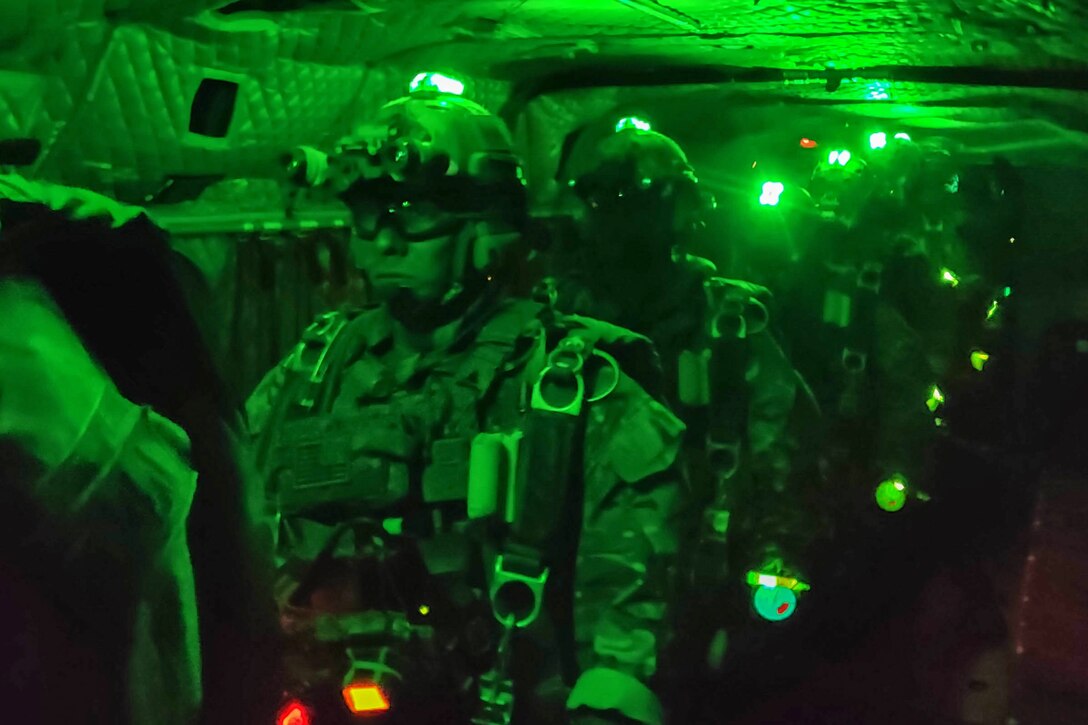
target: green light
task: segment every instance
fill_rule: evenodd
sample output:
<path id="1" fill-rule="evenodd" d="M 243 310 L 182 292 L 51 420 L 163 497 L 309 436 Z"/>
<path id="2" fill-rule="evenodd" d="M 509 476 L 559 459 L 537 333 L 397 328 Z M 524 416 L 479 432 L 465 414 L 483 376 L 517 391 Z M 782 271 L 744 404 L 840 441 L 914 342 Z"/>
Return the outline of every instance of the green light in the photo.
<path id="1" fill-rule="evenodd" d="M 410 83 L 409 92 L 426 91 L 433 90 L 437 92 L 461 96 L 464 91 L 464 83 L 456 79 L 434 72 L 424 72 L 416 75 Z"/>
<path id="2" fill-rule="evenodd" d="M 793 615 L 796 608 L 797 599 L 793 591 L 784 587 L 770 587 L 760 586 L 755 591 L 753 598 L 753 604 L 756 611 L 760 616 L 769 621 L 781 621 Z"/>
<path id="3" fill-rule="evenodd" d="M 869 142 L 871 149 L 876 150 L 885 148 L 887 144 L 887 134 L 883 132 L 878 132 L 870 135 Z"/>
<path id="4" fill-rule="evenodd" d="M 885 511 L 894 512 L 901 510 L 905 505 L 907 499 L 905 478 L 900 474 L 895 474 L 878 484 L 875 491 L 875 497 L 878 507 Z"/>
<path id="5" fill-rule="evenodd" d="M 954 288 L 957 287 L 960 282 L 960 278 L 953 272 L 947 268 L 941 268 L 941 281 Z"/>
<path id="6" fill-rule="evenodd" d="M 1011 287 L 1006 286 L 1003 290 L 1003 296 L 1007 298 L 1007 297 L 1011 296 L 1012 292 L 1012 291 Z"/>
<path id="7" fill-rule="evenodd" d="M 927 408 L 932 412 L 936 412 L 939 407 L 944 404 L 945 400 L 943 393 L 938 386 L 934 385 L 931 390 L 930 395 L 926 402 Z"/>
<path id="8" fill-rule="evenodd" d="M 973 368 L 978 371 L 983 371 L 990 357 L 989 353 L 982 350 L 973 350 L 970 355 L 970 361 Z"/>
<path id="9" fill-rule="evenodd" d="M 910 134 L 903 132 L 897 132 L 893 138 L 896 139 L 906 141 L 908 142 L 912 140 Z"/>
<path id="10" fill-rule="evenodd" d="M 746 581 L 750 586 L 771 587 L 780 587 L 788 589 L 792 591 L 807 591 L 811 589 L 809 585 L 795 578 L 789 577 L 784 577 L 773 574 L 754 571 L 748 571 L 746 577 Z"/>
<path id="11" fill-rule="evenodd" d="M 990 321 L 995 316 L 999 308 L 999 304 L 997 300 L 992 300 L 992 301 L 986 313 L 985 320 Z"/>
<path id="12" fill-rule="evenodd" d="M 879 82 L 869 84 L 866 98 L 870 100 L 887 100 L 891 97 L 888 92 L 889 86 Z"/>
<path id="13" fill-rule="evenodd" d="M 636 117 L 624 117 L 616 124 L 615 131 L 618 132 L 628 128 L 633 128 L 642 131 L 651 131 L 651 125 L 647 122 Z"/>
<path id="14" fill-rule="evenodd" d="M 836 163 L 840 166 L 846 166 L 849 162 L 852 156 L 851 152 L 847 150 L 835 150 L 830 152 L 828 159 L 828 165 L 835 165 Z"/>
<path id="15" fill-rule="evenodd" d="M 780 197 L 784 190 L 784 184 L 780 182 L 769 181 L 762 184 L 762 192 L 759 201 L 761 205 L 774 206 L 779 203 Z"/>
<path id="16" fill-rule="evenodd" d="M 418 608 L 419 613 L 424 616 L 428 616 L 431 610 L 429 606 L 425 604 L 421 604 Z"/>

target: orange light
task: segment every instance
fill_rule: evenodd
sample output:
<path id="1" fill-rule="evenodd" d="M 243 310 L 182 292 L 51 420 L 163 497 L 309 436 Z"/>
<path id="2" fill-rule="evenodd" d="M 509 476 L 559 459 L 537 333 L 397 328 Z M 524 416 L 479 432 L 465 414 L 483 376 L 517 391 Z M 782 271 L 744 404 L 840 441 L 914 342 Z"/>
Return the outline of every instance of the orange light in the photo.
<path id="1" fill-rule="evenodd" d="M 353 683 L 344 687 L 342 691 L 344 699 L 350 711 L 355 714 L 367 714 L 387 711 L 391 707 L 388 700 L 378 685 L 367 683 Z"/>
<path id="2" fill-rule="evenodd" d="M 295 699 L 285 704 L 278 713 L 277 718 L 277 725 L 311 725 L 311 721 L 309 712 L 303 704 Z"/>
<path id="3" fill-rule="evenodd" d="M 802 148 L 809 149 L 815 148 L 818 146 L 817 142 L 813 140 L 806 137 L 800 138 L 800 145 Z"/>

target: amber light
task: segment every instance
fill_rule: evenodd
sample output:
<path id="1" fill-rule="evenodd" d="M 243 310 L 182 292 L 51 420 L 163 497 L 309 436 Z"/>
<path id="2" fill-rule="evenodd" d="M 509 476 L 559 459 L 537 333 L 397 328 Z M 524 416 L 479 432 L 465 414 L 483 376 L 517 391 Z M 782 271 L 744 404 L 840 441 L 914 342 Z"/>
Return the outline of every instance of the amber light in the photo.
<path id="1" fill-rule="evenodd" d="M 390 707 L 389 701 L 379 686 L 369 683 L 351 683 L 343 688 L 342 692 L 345 702 L 352 713 L 357 714 L 370 714 L 388 711 Z"/>

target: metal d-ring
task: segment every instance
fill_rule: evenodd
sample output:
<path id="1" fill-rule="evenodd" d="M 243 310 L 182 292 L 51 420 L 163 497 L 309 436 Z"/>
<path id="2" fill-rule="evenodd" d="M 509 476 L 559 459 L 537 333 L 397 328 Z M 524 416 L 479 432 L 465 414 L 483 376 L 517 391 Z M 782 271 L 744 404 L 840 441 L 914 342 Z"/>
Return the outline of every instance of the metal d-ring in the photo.
<path id="1" fill-rule="evenodd" d="M 618 363 L 613 356 L 600 350 L 595 349 L 591 354 L 600 356 L 611 368 L 613 372 L 613 380 L 611 386 L 605 391 L 599 394 L 588 397 L 587 401 L 592 403 L 602 399 L 613 393 L 618 386 L 621 372 L 620 367 Z"/>

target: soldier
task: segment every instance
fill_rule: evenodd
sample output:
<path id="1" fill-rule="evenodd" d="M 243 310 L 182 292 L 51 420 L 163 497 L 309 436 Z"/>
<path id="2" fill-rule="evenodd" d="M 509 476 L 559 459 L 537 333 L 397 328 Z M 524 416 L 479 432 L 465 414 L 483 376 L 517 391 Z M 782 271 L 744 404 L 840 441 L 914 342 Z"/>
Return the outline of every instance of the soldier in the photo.
<path id="1" fill-rule="evenodd" d="M 798 397 L 799 380 L 768 329 L 771 294 L 760 286 L 719 276 L 714 263 L 687 253 L 694 236 L 703 228 L 710 205 L 681 147 L 637 118 L 626 118 L 614 127 L 586 127 L 572 143 L 558 175 L 579 199 L 575 248 L 555 261 L 554 291 L 558 309 L 606 318 L 651 338 L 661 354 L 665 375 L 664 393 L 688 427 L 683 450 L 691 471 L 686 522 L 683 574 L 688 592 L 719 591 L 702 604 L 720 608 L 725 591 L 744 592 L 743 608 L 747 609 L 746 570 L 797 580 L 804 542 L 796 537 L 815 528 L 796 521 L 804 503 L 787 493 L 791 453 L 787 428 Z M 705 627 L 714 619 L 704 614 L 685 620 Z M 721 664 L 722 648 L 717 647 L 713 665 Z M 727 626 L 732 629 L 741 622 L 734 616 Z M 691 635 L 697 640 L 709 636 L 704 632 Z"/>
<path id="2" fill-rule="evenodd" d="M 659 700 L 646 684 L 654 671 L 664 615 L 664 570 L 676 549 L 670 522 L 677 486 L 672 472 L 683 425 L 624 372 L 624 361 L 645 355 L 647 341 L 625 330 L 585 318 L 563 318 L 539 303 L 510 298 L 503 286 L 516 255 L 526 214 L 524 183 L 507 132 L 499 120 L 468 99 L 426 87 L 383 107 L 374 126 L 361 129 L 326 157 L 310 148 L 302 153 L 306 178 L 337 191 L 353 215 L 352 261 L 365 275 L 374 306 L 324 315 L 309 329 L 296 351 L 266 377 L 250 399 L 247 415 L 281 520 L 278 549 L 287 572 L 294 561 L 310 561 L 327 542 L 335 524 L 349 516 L 366 515 L 418 542 L 430 572 L 469 581 L 474 592 L 487 591 L 496 616 L 518 644 L 549 618 L 557 635 L 545 648 L 560 659 L 571 720 L 661 722 Z M 508 722 L 507 705 L 485 693 L 483 721 Z M 540 703 L 517 699 L 516 719 L 547 718 Z M 517 606 L 507 599 L 509 583 L 526 585 L 532 596 Z M 535 687 L 540 698 L 555 681 L 513 682 L 516 695 Z M 483 561 L 490 582 L 471 580 L 472 561 Z M 499 458 L 510 459 L 511 474 L 500 473 Z M 573 575 L 573 596 L 560 596 Z M 536 619 L 543 597 L 548 617 Z"/>
<path id="3" fill-rule="evenodd" d="M 186 526 L 197 485 L 188 436 L 180 427 L 150 408 L 127 399 L 75 331 L 73 322 L 21 261 L 29 249 L 60 249 L 58 241 L 78 247 L 130 223 L 140 212 L 89 192 L 0 175 L 0 214 L 5 225 L 0 242 L 0 436 L 0 476 L 8 518 L 0 542 L 0 601 L 5 602 L 0 640 L 7 667 L 0 690 L 13 720 L 31 722 L 127 723 L 192 725 L 201 715 L 201 666 L 195 585 Z M 23 215 L 37 218 L 34 223 L 12 223 Z"/>

